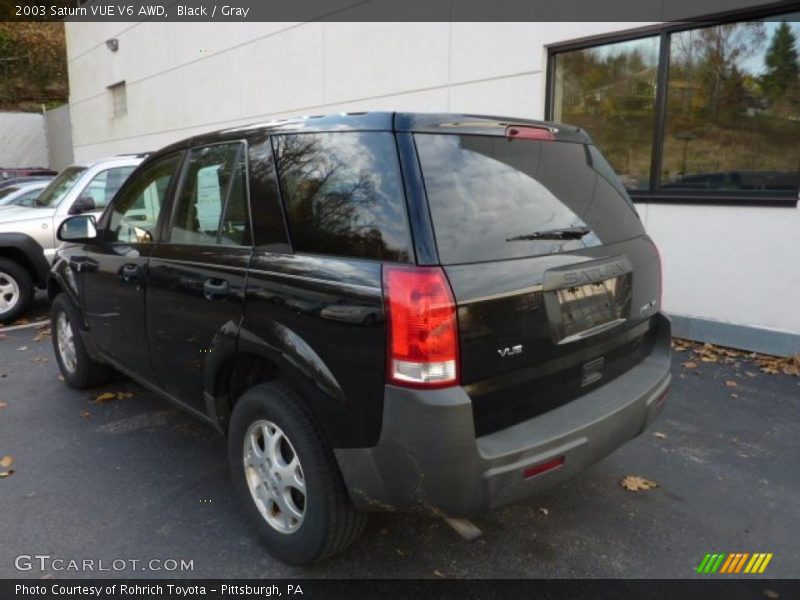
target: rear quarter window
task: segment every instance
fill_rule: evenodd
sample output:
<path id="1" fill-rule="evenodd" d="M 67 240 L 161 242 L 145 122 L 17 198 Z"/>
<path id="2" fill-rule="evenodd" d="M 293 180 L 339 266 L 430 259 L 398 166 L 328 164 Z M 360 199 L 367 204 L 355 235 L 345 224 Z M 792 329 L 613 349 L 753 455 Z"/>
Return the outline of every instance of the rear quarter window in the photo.
<path id="1" fill-rule="evenodd" d="M 403 188 L 394 136 L 389 132 L 328 132 L 274 136 L 273 143 L 281 189 L 286 209 L 291 239 L 295 251 L 350 257 L 405 262 L 410 260 L 410 239 Z"/>

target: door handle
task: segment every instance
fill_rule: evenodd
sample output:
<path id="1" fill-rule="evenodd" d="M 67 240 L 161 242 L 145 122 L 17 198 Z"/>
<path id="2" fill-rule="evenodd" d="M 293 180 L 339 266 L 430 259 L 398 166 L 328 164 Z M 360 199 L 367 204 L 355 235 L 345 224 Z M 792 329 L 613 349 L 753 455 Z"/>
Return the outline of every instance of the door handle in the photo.
<path id="1" fill-rule="evenodd" d="M 205 297 L 209 300 L 217 299 L 228 295 L 229 291 L 229 285 L 226 280 L 210 278 L 204 281 L 203 289 Z"/>
<path id="2" fill-rule="evenodd" d="M 139 280 L 141 276 L 141 267 L 138 265 L 128 263 L 122 266 L 120 273 L 121 277 L 124 282 L 134 282 Z"/>

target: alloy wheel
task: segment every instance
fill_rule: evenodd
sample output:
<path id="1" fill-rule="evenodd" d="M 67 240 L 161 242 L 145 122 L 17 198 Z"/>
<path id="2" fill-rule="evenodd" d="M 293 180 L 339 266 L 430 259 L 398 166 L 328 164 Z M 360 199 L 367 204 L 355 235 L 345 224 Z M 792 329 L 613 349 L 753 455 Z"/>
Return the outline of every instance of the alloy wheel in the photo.
<path id="1" fill-rule="evenodd" d="M 15 279 L 5 272 L 0 272 L 0 315 L 12 311 L 20 300 L 20 292 L 19 285 Z"/>
<path id="2" fill-rule="evenodd" d="M 74 373 L 77 365 L 77 356 L 73 331 L 71 324 L 65 312 L 61 312 L 56 319 L 56 337 L 59 354 L 63 367 L 70 373 Z"/>
<path id="3" fill-rule="evenodd" d="M 294 533 L 302 525 L 306 511 L 306 487 L 302 466 L 299 458 L 291 442 L 285 432 L 273 422 L 266 420 L 258 420 L 251 424 L 244 439 L 243 456 L 245 475 L 252 498 L 261 515 L 273 529 L 284 534 Z"/>

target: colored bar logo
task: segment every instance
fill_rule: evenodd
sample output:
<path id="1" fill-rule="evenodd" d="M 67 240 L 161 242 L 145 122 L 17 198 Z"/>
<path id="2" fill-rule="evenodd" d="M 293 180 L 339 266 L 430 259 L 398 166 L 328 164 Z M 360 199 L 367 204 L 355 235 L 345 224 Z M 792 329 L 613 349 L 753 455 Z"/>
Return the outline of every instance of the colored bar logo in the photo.
<path id="1" fill-rule="evenodd" d="M 737 574 L 741 573 L 750 574 L 762 574 L 773 557 L 773 553 L 707 553 L 695 571 L 699 574 Z"/>

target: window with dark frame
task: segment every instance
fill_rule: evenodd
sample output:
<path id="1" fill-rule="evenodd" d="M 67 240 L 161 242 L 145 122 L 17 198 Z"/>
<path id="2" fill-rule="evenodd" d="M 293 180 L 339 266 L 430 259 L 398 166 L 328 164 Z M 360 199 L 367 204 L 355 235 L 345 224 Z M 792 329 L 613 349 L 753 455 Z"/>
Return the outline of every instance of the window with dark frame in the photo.
<path id="1" fill-rule="evenodd" d="M 692 27 L 667 25 L 662 29 L 635 33 L 637 38 L 551 49 L 549 79 L 548 118 L 585 128 L 620 176 L 636 201 L 722 202 L 795 205 L 800 191 L 800 62 L 800 12 L 754 20 L 743 20 Z"/>
<path id="2" fill-rule="evenodd" d="M 394 136 L 389 132 L 341 132 L 307 133 L 273 136 L 273 144 L 278 174 L 294 249 L 299 252 L 401 262 L 408 262 L 411 256 L 410 239 L 405 208 L 403 184 Z"/>
<path id="3" fill-rule="evenodd" d="M 231 142 L 193 148 L 189 154 L 188 161 L 176 199 L 169 237 L 170 243 L 201 245 L 214 244 L 248 246 L 251 242 L 247 197 L 246 172 L 246 149 L 242 142 Z"/>

